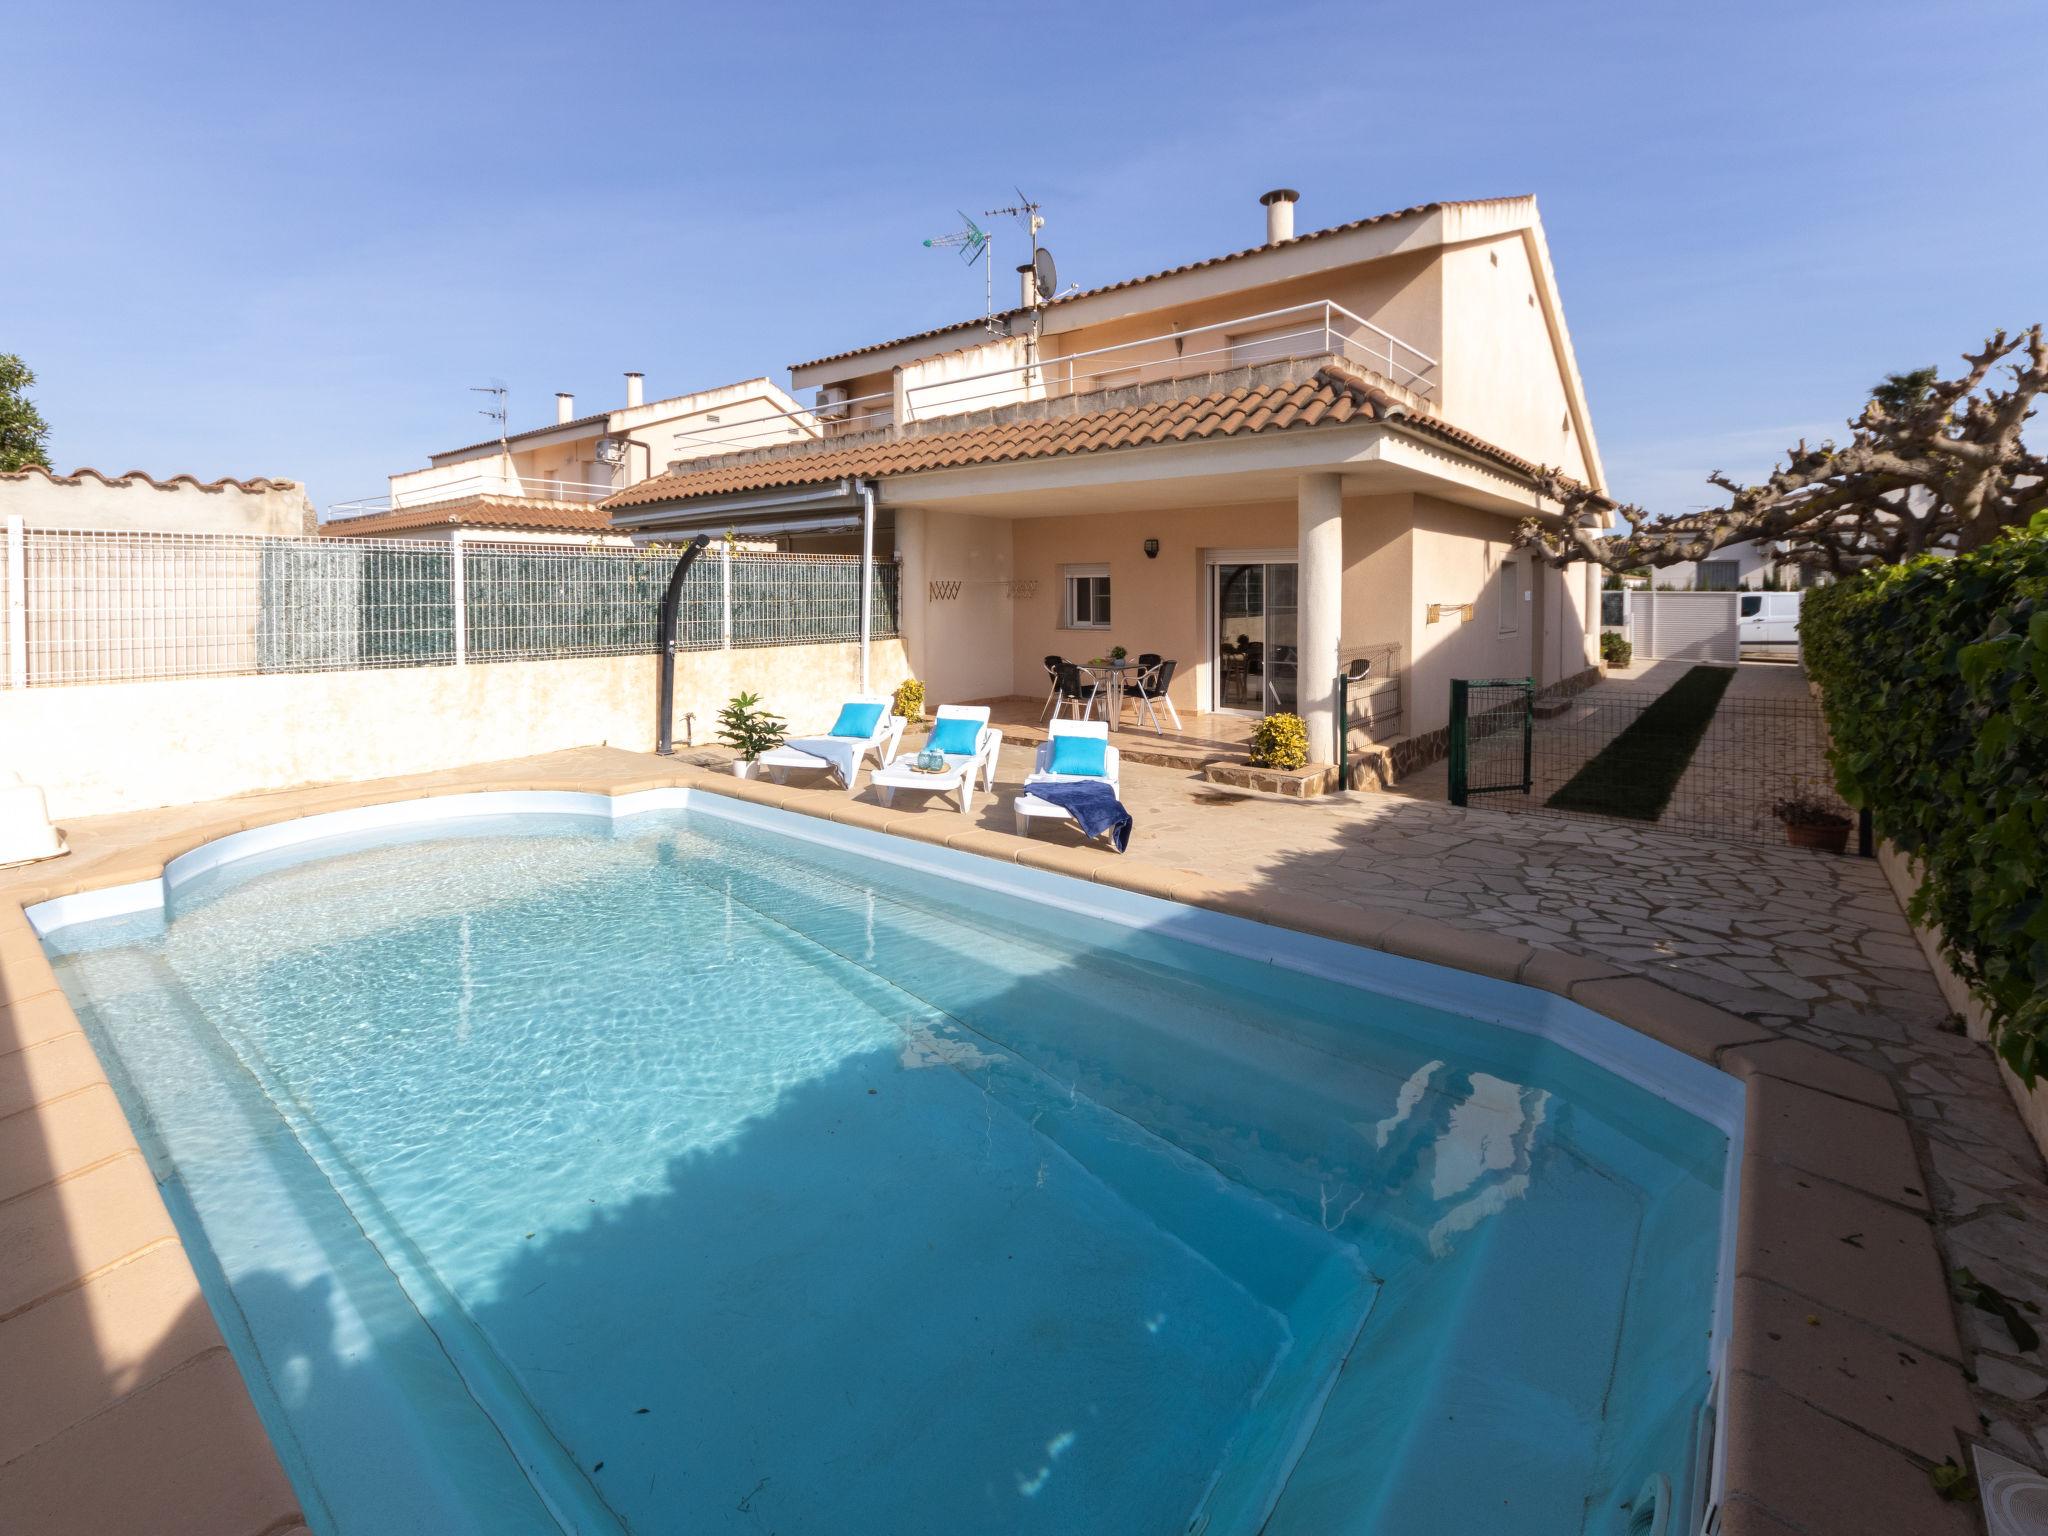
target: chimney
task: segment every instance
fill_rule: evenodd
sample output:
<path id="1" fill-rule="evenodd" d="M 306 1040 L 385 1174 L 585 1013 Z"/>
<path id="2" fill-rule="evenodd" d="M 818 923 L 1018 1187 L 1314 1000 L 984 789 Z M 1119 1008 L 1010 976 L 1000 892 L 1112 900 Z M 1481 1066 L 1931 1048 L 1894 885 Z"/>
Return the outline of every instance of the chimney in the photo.
<path id="1" fill-rule="evenodd" d="M 628 408 L 641 406 L 644 402 L 644 375 L 638 372 L 627 372 L 625 376 L 626 384 L 626 404 Z"/>
<path id="2" fill-rule="evenodd" d="M 1266 244 L 1271 245 L 1294 239 L 1294 206 L 1300 195 L 1298 191 L 1285 187 L 1266 192 L 1259 200 L 1266 209 Z"/>
<path id="3" fill-rule="evenodd" d="M 1035 274 L 1035 270 L 1031 262 L 1017 266 L 1020 282 L 1020 307 L 1027 309 L 1035 307 L 1038 302 Z"/>
<path id="4" fill-rule="evenodd" d="M 557 424 L 569 423 L 574 417 L 574 394 L 559 391 L 556 395 Z"/>

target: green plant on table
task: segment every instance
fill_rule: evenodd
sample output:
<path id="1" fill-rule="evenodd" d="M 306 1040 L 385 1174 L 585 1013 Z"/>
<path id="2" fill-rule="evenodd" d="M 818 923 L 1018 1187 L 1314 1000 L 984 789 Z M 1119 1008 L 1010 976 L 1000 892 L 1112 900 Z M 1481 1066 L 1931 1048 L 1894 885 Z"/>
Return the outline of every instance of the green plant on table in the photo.
<path id="1" fill-rule="evenodd" d="M 784 720 L 760 708 L 761 700 L 757 694 L 743 692 L 734 696 L 719 713 L 717 740 L 734 750 L 743 761 L 754 762 L 763 754 L 781 745 L 787 732 Z"/>
<path id="2" fill-rule="evenodd" d="M 1299 715 L 1291 713 L 1277 713 L 1264 717 L 1254 729 L 1250 740 L 1250 761 L 1254 766 L 1290 770 L 1302 768 L 1309 760 L 1309 743 L 1306 725 Z"/>
<path id="3" fill-rule="evenodd" d="M 923 720 L 926 695 L 924 684 L 919 679 L 907 678 L 897 687 L 893 696 L 892 714 L 914 723 Z"/>
<path id="4" fill-rule="evenodd" d="M 1111 660 L 1120 662 L 1126 659 L 1128 655 L 1127 648 L 1121 645 L 1110 648 L 1109 655 Z"/>

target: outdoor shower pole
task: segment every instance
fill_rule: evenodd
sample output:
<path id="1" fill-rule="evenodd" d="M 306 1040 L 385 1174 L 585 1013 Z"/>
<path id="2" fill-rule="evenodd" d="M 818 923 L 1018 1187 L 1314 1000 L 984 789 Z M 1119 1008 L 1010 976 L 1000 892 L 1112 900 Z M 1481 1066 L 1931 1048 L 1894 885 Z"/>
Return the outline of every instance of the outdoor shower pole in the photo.
<path id="1" fill-rule="evenodd" d="M 675 565 L 662 600 L 659 622 L 660 669 L 656 754 L 666 756 L 673 755 L 672 725 L 673 717 L 676 647 L 681 588 L 685 575 L 709 542 L 709 535 L 700 533 L 688 545 Z"/>

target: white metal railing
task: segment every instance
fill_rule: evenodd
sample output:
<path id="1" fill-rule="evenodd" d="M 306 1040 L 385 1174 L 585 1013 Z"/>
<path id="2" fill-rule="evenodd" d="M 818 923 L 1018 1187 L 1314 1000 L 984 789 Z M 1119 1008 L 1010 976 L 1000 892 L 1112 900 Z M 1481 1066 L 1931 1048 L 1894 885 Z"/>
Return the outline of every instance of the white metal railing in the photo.
<path id="1" fill-rule="evenodd" d="M 839 399 L 792 411 L 767 414 L 738 428 L 721 428 L 715 439 L 702 432 L 677 432 L 676 444 L 739 449 L 777 447 L 790 441 L 793 430 L 828 439 L 906 421 L 923 421 L 1010 404 L 1067 397 L 1113 387 L 1201 375 L 1224 369 L 1296 358 L 1331 356 L 1354 362 L 1423 398 L 1435 393 L 1439 360 L 1334 301 L 1314 301 L 1071 353 L 1043 356 L 905 384 L 898 390 Z"/>
<path id="2" fill-rule="evenodd" d="M 505 544 L 464 533 L 451 541 L 21 529 L 13 518 L 4 546 L 6 610 L 6 687 L 49 686 L 184 677 L 327 671 L 653 653 L 660 600 L 677 552 L 674 548 Z M 690 650 L 846 642 L 860 639 L 861 563 L 857 556 L 758 554 L 720 548 L 701 561 L 685 584 L 678 646 Z M 878 563 L 872 602 L 874 636 L 896 634 L 896 566 Z"/>
<path id="3" fill-rule="evenodd" d="M 610 482 L 565 481 L 489 473 L 415 487 L 400 487 L 382 496 L 360 498 L 330 505 L 328 519 L 353 517 L 471 497 L 487 495 L 559 502 L 588 503 L 604 500 L 618 488 Z"/>

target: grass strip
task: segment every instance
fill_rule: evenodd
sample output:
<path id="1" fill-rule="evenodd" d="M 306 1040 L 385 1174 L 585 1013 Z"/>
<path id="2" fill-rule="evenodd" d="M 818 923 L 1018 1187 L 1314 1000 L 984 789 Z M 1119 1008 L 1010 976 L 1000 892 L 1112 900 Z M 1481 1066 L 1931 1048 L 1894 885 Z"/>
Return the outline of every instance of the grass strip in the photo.
<path id="1" fill-rule="evenodd" d="M 1695 666 L 1651 703 L 1546 802 L 1550 808 L 1653 822 L 1661 816 L 1692 758 L 1735 674 L 1731 667 Z"/>

